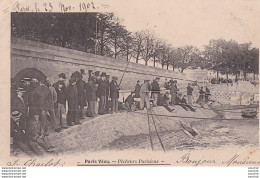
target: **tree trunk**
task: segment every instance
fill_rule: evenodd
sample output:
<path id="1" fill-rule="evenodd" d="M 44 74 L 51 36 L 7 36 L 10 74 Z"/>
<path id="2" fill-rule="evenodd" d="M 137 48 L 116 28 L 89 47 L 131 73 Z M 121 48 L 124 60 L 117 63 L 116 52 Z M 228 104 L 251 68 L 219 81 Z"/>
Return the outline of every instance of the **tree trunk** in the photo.
<path id="1" fill-rule="evenodd" d="M 145 60 L 145 65 L 148 65 L 148 60 Z"/>
<path id="2" fill-rule="evenodd" d="M 217 69 L 217 80 L 219 80 L 219 71 Z"/>
<path id="3" fill-rule="evenodd" d="M 255 74 L 256 74 L 254 70 L 253 75 L 253 79 L 255 82 Z"/>
<path id="4" fill-rule="evenodd" d="M 156 60 L 155 55 L 154 57 L 153 65 L 155 68 Z"/>
<path id="5" fill-rule="evenodd" d="M 167 71 L 169 68 L 169 64 L 167 62 Z"/>

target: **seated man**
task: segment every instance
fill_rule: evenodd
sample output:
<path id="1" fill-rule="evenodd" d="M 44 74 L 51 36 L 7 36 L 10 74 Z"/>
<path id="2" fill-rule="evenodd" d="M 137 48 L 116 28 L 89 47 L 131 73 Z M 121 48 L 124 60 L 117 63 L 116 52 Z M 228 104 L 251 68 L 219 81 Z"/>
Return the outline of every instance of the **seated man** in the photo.
<path id="1" fill-rule="evenodd" d="M 134 101 L 134 97 L 133 97 L 135 93 L 136 92 L 132 92 L 131 90 L 131 94 L 127 97 L 125 101 L 125 105 L 127 109 L 129 112 L 134 110 L 134 106 L 135 102 Z"/>
<path id="2" fill-rule="evenodd" d="M 171 109 L 169 106 L 170 100 L 169 92 L 164 93 L 166 94 L 160 94 L 158 98 L 158 106 L 163 106 L 170 112 L 171 112 L 175 109 Z"/>
<path id="3" fill-rule="evenodd" d="M 22 114 L 21 112 L 17 111 L 13 111 L 11 114 L 11 152 L 14 154 L 16 154 L 17 149 L 19 149 L 26 154 L 30 156 L 32 156 L 34 155 L 33 152 L 29 146 L 28 141 L 26 138 L 26 133 L 23 129 L 20 123 L 20 118 Z"/>
<path id="4" fill-rule="evenodd" d="M 43 155 L 42 151 L 41 151 L 40 147 L 44 148 L 47 152 L 53 153 L 53 149 L 54 147 L 50 145 L 50 143 L 48 139 L 44 133 L 44 130 L 41 123 L 39 119 L 40 115 L 40 111 L 36 109 L 32 112 L 32 117 L 29 121 L 27 127 L 27 134 L 30 146 L 37 155 Z"/>
<path id="5" fill-rule="evenodd" d="M 180 106 L 187 111 L 188 111 L 188 107 L 192 112 L 195 112 L 195 109 L 191 107 L 191 106 L 187 104 L 186 95 L 183 95 L 182 99 L 180 99 L 182 95 L 183 94 L 178 94 L 178 96 L 176 98 L 176 105 L 179 105 Z"/>

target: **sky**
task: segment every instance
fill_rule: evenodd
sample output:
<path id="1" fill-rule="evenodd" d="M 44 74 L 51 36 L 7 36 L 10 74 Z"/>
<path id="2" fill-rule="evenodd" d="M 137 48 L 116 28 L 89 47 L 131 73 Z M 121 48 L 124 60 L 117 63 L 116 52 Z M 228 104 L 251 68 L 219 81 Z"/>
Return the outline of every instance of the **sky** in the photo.
<path id="1" fill-rule="evenodd" d="M 130 31 L 134 32 L 135 31 L 147 29 L 154 31 L 156 35 L 170 43 L 174 46 L 194 45 L 202 49 L 204 45 L 208 44 L 209 40 L 221 38 L 228 40 L 232 39 L 238 41 L 239 43 L 252 42 L 252 47 L 260 47 L 260 0 L 141 0 L 107 0 L 102 2 L 109 5 L 108 11 L 112 11 L 121 19 L 121 23 Z"/>

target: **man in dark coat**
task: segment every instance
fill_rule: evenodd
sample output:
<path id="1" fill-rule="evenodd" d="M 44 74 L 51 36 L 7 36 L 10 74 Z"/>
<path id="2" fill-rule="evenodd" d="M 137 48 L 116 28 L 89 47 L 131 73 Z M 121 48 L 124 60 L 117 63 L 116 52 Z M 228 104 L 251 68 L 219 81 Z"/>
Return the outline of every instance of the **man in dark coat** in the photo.
<path id="1" fill-rule="evenodd" d="M 65 86 L 66 75 L 64 73 L 60 73 L 62 74 L 59 74 L 58 78 L 59 76 L 59 80 L 55 83 L 53 85 L 54 88 L 57 88 L 58 87 L 58 83 L 61 82 L 64 84 L 64 88 L 66 85 Z"/>
<path id="2" fill-rule="evenodd" d="M 55 111 L 57 120 L 57 125 L 61 128 L 65 129 L 67 128 L 66 113 L 66 101 L 67 97 L 66 92 L 66 88 L 64 82 L 60 81 L 55 84 L 57 84 L 55 88 L 57 95 L 57 103 L 55 107 Z"/>
<path id="3" fill-rule="evenodd" d="M 106 101 L 106 91 L 107 93 L 106 88 L 107 88 L 105 79 L 106 77 L 106 73 L 103 72 L 101 75 L 101 79 L 96 81 L 98 81 L 97 97 L 98 96 L 100 100 L 99 105 L 99 111 L 98 111 L 101 115 L 105 114 Z"/>
<path id="4" fill-rule="evenodd" d="M 25 130 L 26 126 L 27 119 L 28 113 L 28 106 L 26 102 L 24 100 L 23 95 L 26 91 L 25 92 L 24 88 L 16 88 L 18 89 L 14 90 L 16 93 L 15 97 L 14 95 L 12 102 L 11 100 L 11 110 L 14 111 L 19 111 L 21 114 L 21 116 L 19 120 L 20 124 L 20 127 Z"/>
<path id="5" fill-rule="evenodd" d="M 178 89 L 177 86 L 177 82 L 175 79 L 172 83 L 170 88 L 171 100 L 172 105 L 176 104 L 177 93 Z"/>
<path id="6" fill-rule="evenodd" d="M 41 112 L 41 119 L 42 125 L 46 136 L 47 134 L 48 136 L 48 129 L 47 120 L 49 119 L 48 116 L 48 111 L 51 110 L 52 102 L 53 104 L 52 94 L 50 90 L 46 85 L 46 79 L 41 79 L 40 82 L 40 86 L 39 86 L 33 91 L 32 96 L 35 99 L 33 99 L 36 103 L 37 99 L 36 98 L 40 99 L 39 100 L 39 108 Z M 51 118 L 50 118 L 50 122 L 56 122 Z M 54 123 L 51 125 L 55 125 Z"/>
<path id="7" fill-rule="evenodd" d="M 187 90 L 187 94 L 188 104 L 191 105 L 192 105 L 192 96 L 193 88 L 192 88 L 190 83 L 188 83 Z"/>
<path id="8" fill-rule="evenodd" d="M 97 98 L 96 94 L 97 88 L 94 84 L 94 80 L 93 78 L 89 78 L 88 83 L 86 85 L 86 95 L 88 103 L 87 114 L 88 117 L 94 117 L 96 116 L 96 112 L 95 110 Z"/>
<path id="9" fill-rule="evenodd" d="M 16 151 L 16 149 L 20 149 L 22 151 L 26 154 L 30 156 L 32 156 L 34 155 L 32 150 L 31 149 L 28 145 L 28 140 L 26 137 L 26 133 L 25 129 L 21 127 L 20 120 L 20 116 L 21 118 L 22 113 L 18 111 L 13 111 L 11 114 L 11 150 L 14 154 Z"/>
<path id="10" fill-rule="evenodd" d="M 79 118 L 82 119 L 83 119 L 84 115 L 84 108 L 87 104 L 86 99 L 86 82 L 82 80 L 83 76 L 81 75 L 80 75 L 78 80 L 77 81 L 78 98 L 79 110 Z"/>
<path id="11" fill-rule="evenodd" d="M 106 86 L 106 111 L 108 114 L 109 110 L 109 102 L 110 88 L 110 75 L 106 75 L 106 80 L 105 78 Z"/>
<path id="12" fill-rule="evenodd" d="M 80 125 L 78 113 L 79 112 L 78 97 L 78 92 L 76 84 L 77 80 L 75 78 L 71 78 L 73 79 L 70 79 L 70 83 L 66 90 L 68 102 L 68 107 L 67 122 L 69 126 L 72 126 L 73 124 Z"/>
<path id="13" fill-rule="evenodd" d="M 115 112 L 118 112 L 118 105 L 119 91 L 120 89 L 118 84 L 117 83 L 118 78 L 116 77 L 112 77 L 112 80 L 110 84 L 110 94 L 112 105 L 112 114 L 115 110 Z"/>
<path id="14" fill-rule="evenodd" d="M 30 146 L 37 155 L 43 155 L 42 151 L 41 151 L 40 147 L 42 147 L 48 152 L 52 152 L 54 147 L 52 146 L 51 145 L 49 140 L 47 136 L 45 135 L 43 126 L 42 125 L 39 119 L 41 112 L 40 110 L 35 109 L 32 114 L 32 118 L 29 119 L 27 130 L 27 135 L 29 143 Z"/>
<path id="15" fill-rule="evenodd" d="M 138 80 L 136 85 L 135 88 L 135 93 L 134 98 L 140 98 L 140 94 L 141 86 L 139 83 L 141 82 Z"/>
<path id="16" fill-rule="evenodd" d="M 151 87 L 152 85 L 152 92 L 151 92 L 153 100 L 153 105 L 156 106 L 157 106 L 158 97 L 160 93 L 160 87 L 158 81 L 159 83 L 160 78 L 159 77 L 155 77 L 157 78 L 152 82 Z"/>

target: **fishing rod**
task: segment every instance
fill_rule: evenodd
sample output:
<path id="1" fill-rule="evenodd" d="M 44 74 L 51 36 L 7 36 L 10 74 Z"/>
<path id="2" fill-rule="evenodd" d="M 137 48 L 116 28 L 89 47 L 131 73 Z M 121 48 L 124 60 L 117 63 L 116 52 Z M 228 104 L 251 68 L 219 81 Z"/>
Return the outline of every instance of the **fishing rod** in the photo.
<path id="1" fill-rule="evenodd" d="M 120 81 L 119 86 L 120 88 L 121 83 L 127 69 L 130 62 L 130 60 L 129 60 L 123 74 Z"/>

